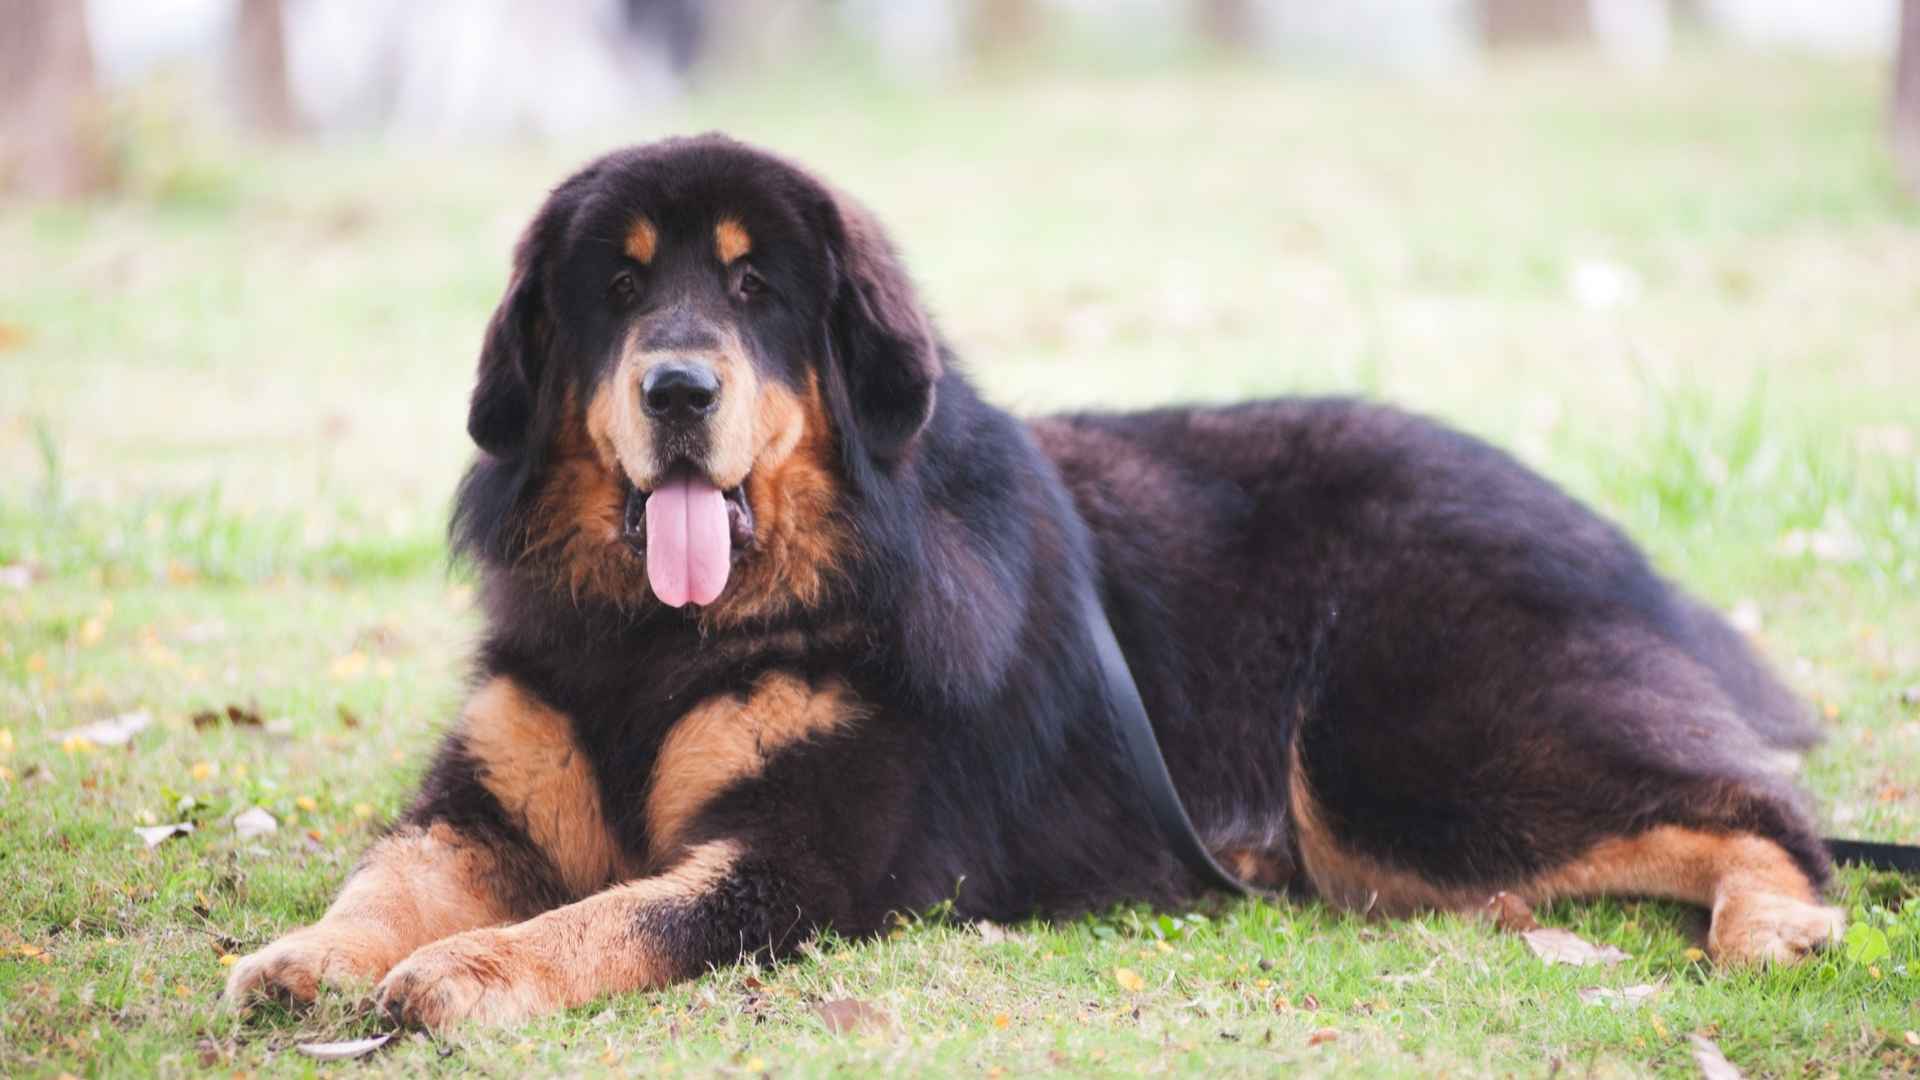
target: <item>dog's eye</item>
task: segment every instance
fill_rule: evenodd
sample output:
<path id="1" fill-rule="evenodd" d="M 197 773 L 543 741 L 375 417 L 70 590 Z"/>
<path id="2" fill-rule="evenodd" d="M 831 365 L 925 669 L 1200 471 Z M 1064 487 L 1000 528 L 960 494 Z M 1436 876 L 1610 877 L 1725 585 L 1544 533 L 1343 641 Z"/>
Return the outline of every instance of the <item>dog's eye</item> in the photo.
<path id="1" fill-rule="evenodd" d="M 736 272 L 735 292 L 742 299 L 751 299 L 767 292 L 767 282 L 751 267 L 743 267 Z"/>
<path id="2" fill-rule="evenodd" d="M 614 275 L 609 285 L 608 293 L 610 301 L 618 308 L 625 308 L 630 306 L 637 300 L 639 287 L 637 279 L 631 270 L 622 270 Z"/>

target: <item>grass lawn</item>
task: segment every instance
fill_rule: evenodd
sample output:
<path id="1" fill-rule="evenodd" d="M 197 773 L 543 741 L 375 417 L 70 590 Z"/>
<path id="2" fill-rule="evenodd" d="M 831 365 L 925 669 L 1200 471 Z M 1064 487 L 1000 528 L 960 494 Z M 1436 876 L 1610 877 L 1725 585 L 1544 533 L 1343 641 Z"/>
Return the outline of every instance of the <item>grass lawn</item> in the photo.
<path id="1" fill-rule="evenodd" d="M 96 207 L 0 208 L 0 706 L 0 1074 L 632 1073 L 1074 1073 L 1691 1073 L 1690 1034 L 1708 1034 L 1749 1075 L 1920 1073 L 1920 882 L 1849 870 L 1836 893 L 1858 927 L 1849 946 L 1794 969 L 1723 974 L 1699 960 L 1696 913 L 1651 901 L 1554 906 L 1539 917 L 1630 954 L 1613 968 L 1545 966 L 1515 937 L 1457 916 L 1378 924 L 1309 906 L 1227 905 L 1177 923 L 1140 910 L 987 934 L 928 915 L 875 942 L 825 946 L 773 971 L 731 970 L 658 994 L 621 998 L 510 1030 L 402 1040 L 356 1066 L 316 1064 L 292 1044 L 377 1030 L 349 999 L 242 1022 L 214 1008 L 228 959 L 318 915 L 367 839 L 402 806 L 438 728 L 452 716 L 475 623 L 468 576 L 445 562 L 443 515 L 464 454 L 464 400 L 482 326 L 503 285 L 510 241 L 544 190 L 596 146 L 489 151 L 331 145 L 249 154 L 134 116 L 131 195 Z M 1507 65 L 1464 85 L 1426 86 L 1246 70 L 1053 72 L 917 90 L 793 78 L 702 97 L 621 137 L 718 126 L 791 152 L 864 197 L 891 223 L 943 324 L 996 399 L 1023 410 L 1333 390 L 1372 393 L 1446 418 L 1507 446 L 1625 524 L 1664 568 L 1736 616 L 1823 714 L 1830 736 L 1806 776 L 1834 832 L 1920 841 L 1920 212 L 1899 199 L 1881 149 L 1882 72 L 1870 66 L 1699 53 L 1638 81 L 1572 63 Z M 845 997 L 890 1013 L 887 1030 L 832 1034 L 813 1006 Z M 144 710 L 153 723 L 121 748 L 62 738 L 80 724 Z M 1581 989 L 1658 985 L 1637 1007 L 1587 1003 Z M 229 819 L 254 804 L 278 818 L 277 833 L 241 839 Z M 146 849 L 133 827 L 185 819 L 199 830 Z"/>

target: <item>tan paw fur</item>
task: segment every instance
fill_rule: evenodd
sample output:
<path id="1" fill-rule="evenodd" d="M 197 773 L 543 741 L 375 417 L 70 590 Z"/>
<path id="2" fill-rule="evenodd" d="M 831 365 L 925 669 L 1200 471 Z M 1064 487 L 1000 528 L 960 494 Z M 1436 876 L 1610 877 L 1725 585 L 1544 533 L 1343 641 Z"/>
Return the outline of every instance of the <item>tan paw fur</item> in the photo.
<path id="1" fill-rule="evenodd" d="M 1841 910 L 1771 893 L 1747 892 L 1733 894 L 1715 902 L 1708 939 L 1708 949 L 1718 963 L 1740 966 L 1796 962 L 1815 950 L 1838 940 L 1846 922 Z"/>
<path id="2" fill-rule="evenodd" d="M 466 932 L 422 947 L 392 969 L 376 991 L 377 1006 L 396 1022 L 408 1026 L 440 1031 L 462 1023 L 506 1024 L 565 1006 L 558 979 L 532 958 L 531 951 L 517 942 L 513 928 L 491 928 Z"/>
<path id="3" fill-rule="evenodd" d="M 296 931 L 241 959 L 229 974 L 223 998 L 228 1006 L 243 1006 L 256 999 L 267 998 L 298 1004 L 312 1003 L 322 985 L 338 987 L 368 987 L 381 978 L 398 958 L 397 951 L 384 943 L 382 934 L 362 928 L 319 925 Z"/>

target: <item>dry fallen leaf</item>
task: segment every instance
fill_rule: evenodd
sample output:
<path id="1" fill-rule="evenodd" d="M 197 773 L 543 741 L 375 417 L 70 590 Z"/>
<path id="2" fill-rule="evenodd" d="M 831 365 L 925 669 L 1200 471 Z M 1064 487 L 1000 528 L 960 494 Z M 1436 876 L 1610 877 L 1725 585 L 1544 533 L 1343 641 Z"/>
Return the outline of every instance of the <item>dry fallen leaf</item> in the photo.
<path id="1" fill-rule="evenodd" d="M 1907 1030 L 1904 1034 L 1904 1039 L 1907 1045 L 1915 1047 L 1920 1047 L 1920 1031 Z"/>
<path id="2" fill-rule="evenodd" d="M 830 1032 L 836 1034 L 885 1032 L 892 1027 L 892 1018 L 887 1012 L 858 999 L 844 998 L 817 1004 L 814 1009 Z"/>
<path id="3" fill-rule="evenodd" d="M 222 710 L 202 710 L 194 713 L 190 719 L 195 729 L 204 729 L 217 726 L 223 721 L 234 727 L 260 728 L 264 726 L 263 719 L 257 710 L 235 704 L 229 704 Z"/>
<path id="4" fill-rule="evenodd" d="M 142 827 L 137 826 L 132 829 L 141 837 L 147 848 L 151 849 L 173 837 L 192 833 L 196 826 L 191 822 L 179 822 L 170 824 Z"/>
<path id="5" fill-rule="evenodd" d="M 1337 1028 L 1325 1027 L 1314 1031 L 1308 1036 L 1307 1043 L 1309 1047 L 1320 1045 L 1337 1040 L 1341 1034 Z"/>
<path id="6" fill-rule="evenodd" d="M 83 742 L 98 747 L 123 746 L 152 723 L 151 713 L 143 709 L 55 734 L 49 737 L 54 741 L 62 743 Z"/>
<path id="7" fill-rule="evenodd" d="M 1502 932 L 1521 933 L 1539 929 L 1539 925 L 1535 918 L 1529 905 L 1523 898 L 1509 892 L 1499 892 L 1487 901 L 1486 910 Z"/>
<path id="8" fill-rule="evenodd" d="M 1704 1080 L 1742 1080 L 1743 1075 L 1740 1070 L 1729 1062 L 1713 1040 L 1699 1035 L 1690 1035 L 1689 1040 L 1692 1045 L 1692 1055 Z"/>
<path id="9" fill-rule="evenodd" d="M 270 813 L 255 805 L 233 817 L 232 826 L 241 839 L 249 839 L 277 831 L 278 822 Z"/>
<path id="10" fill-rule="evenodd" d="M 1555 928 L 1528 930 L 1521 935 L 1531 950 L 1547 964 L 1563 963 L 1575 966 L 1598 965 L 1611 965 L 1628 958 L 1628 954 L 1614 946 L 1596 946 L 1568 931 Z"/>
<path id="11" fill-rule="evenodd" d="M 363 1039 L 337 1042 L 298 1044 L 296 1048 L 300 1053 L 316 1059 L 329 1061 L 359 1058 L 380 1049 L 394 1037 L 390 1034 L 383 1034 Z"/>
<path id="12" fill-rule="evenodd" d="M 1579 1000 L 1588 1005 L 1604 1004 L 1614 1007 L 1632 1007 L 1642 1005 L 1655 996 L 1664 988 L 1662 983 L 1638 985 L 1617 989 L 1599 987 L 1583 988 L 1578 991 Z"/>
<path id="13" fill-rule="evenodd" d="M 1783 554 L 1792 557 L 1810 555 L 1817 561 L 1824 563 L 1841 563 L 1854 561 L 1866 555 L 1866 546 L 1844 516 L 1830 511 L 1820 528 L 1814 530 L 1796 529 L 1789 531 L 1780 538 L 1777 549 Z"/>
<path id="14" fill-rule="evenodd" d="M 1116 967 L 1113 973 L 1115 981 L 1124 989 L 1130 992 L 1138 993 L 1144 989 L 1144 981 L 1140 975 L 1127 967 Z"/>

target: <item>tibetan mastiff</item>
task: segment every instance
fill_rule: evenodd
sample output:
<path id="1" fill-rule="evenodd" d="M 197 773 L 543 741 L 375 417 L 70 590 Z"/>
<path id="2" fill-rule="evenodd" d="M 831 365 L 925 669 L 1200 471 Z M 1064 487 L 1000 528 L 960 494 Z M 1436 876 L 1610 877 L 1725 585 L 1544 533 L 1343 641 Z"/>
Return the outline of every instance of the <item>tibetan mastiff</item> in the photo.
<path id="1" fill-rule="evenodd" d="M 1723 964 L 1790 961 L 1835 937 L 1842 917 L 1820 901 L 1832 867 L 1789 774 L 1816 734 L 1801 706 L 1722 618 L 1665 582 L 1621 532 L 1494 447 L 1390 407 L 1330 398 L 1021 420 L 981 400 L 933 324 L 884 232 L 862 207 L 792 164 L 718 135 L 658 142 L 605 156 L 556 188 L 520 238 L 507 291 L 485 332 L 467 427 L 479 451 L 458 492 L 451 535 L 482 575 L 486 628 L 469 697 L 398 825 L 368 852 L 323 918 L 239 962 L 226 993 L 310 999 L 322 983 L 368 981 L 391 1017 L 427 1027 L 511 1020 L 684 979 L 748 955 L 782 957 L 825 928 L 856 937 L 947 899 L 962 916 L 998 920 L 1068 914 L 1130 901 L 1180 906 L 1207 888 L 1164 844 L 1110 722 L 1084 600 L 1108 613 L 1200 837 L 1221 860 L 1257 884 L 1375 913 L 1476 909 L 1501 890 L 1532 900 L 1622 894 L 1674 899 L 1709 910 L 1708 950 Z"/>

